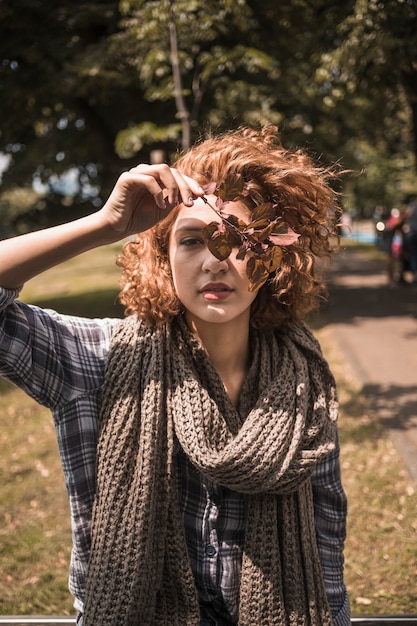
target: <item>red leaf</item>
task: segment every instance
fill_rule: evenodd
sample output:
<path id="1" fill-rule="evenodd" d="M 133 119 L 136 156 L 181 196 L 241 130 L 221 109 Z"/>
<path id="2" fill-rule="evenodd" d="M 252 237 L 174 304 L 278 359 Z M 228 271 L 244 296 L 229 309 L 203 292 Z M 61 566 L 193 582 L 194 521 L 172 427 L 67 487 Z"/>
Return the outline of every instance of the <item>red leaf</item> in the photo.
<path id="1" fill-rule="evenodd" d="M 270 234 L 269 239 L 273 244 L 281 246 L 287 246 L 291 245 L 296 242 L 300 235 L 296 233 L 289 227 L 288 228 L 287 233 L 279 234 Z"/>

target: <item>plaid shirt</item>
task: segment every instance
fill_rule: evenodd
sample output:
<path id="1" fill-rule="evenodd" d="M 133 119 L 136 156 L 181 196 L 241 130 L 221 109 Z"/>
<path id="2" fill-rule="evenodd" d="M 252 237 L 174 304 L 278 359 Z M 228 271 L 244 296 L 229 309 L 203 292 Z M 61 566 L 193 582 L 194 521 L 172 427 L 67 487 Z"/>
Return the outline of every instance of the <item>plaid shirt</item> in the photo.
<path id="1" fill-rule="evenodd" d="M 16 301 L 19 291 L 0 289 L 0 374 L 22 389 L 39 403 L 49 408 L 53 414 L 70 506 L 73 538 L 69 587 L 75 598 L 74 606 L 82 611 L 90 543 L 90 526 L 95 487 L 95 461 L 99 404 L 107 355 L 112 334 L 120 319 L 94 320 L 63 315 Z M 190 560 L 199 594 L 202 615 L 218 626 L 236 625 L 244 520 L 244 507 L 241 495 L 207 481 L 194 469 L 178 446 L 179 492 Z M 343 549 L 346 525 L 346 500 L 340 480 L 339 453 L 338 448 L 317 466 L 312 478 L 317 540 L 328 598 L 336 626 L 350 626 L 349 602 L 343 580 Z"/>

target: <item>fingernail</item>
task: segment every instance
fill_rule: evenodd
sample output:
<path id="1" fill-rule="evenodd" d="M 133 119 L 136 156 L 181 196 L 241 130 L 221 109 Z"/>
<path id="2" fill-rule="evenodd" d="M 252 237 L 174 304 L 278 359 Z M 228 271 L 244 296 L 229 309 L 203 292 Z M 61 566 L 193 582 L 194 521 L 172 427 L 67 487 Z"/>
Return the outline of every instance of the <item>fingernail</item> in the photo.
<path id="1" fill-rule="evenodd" d="M 189 205 L 192 206 L 194 205 L 194 199 L 191 195 L 191 197 L 189 197 L 188 202 Z"/>

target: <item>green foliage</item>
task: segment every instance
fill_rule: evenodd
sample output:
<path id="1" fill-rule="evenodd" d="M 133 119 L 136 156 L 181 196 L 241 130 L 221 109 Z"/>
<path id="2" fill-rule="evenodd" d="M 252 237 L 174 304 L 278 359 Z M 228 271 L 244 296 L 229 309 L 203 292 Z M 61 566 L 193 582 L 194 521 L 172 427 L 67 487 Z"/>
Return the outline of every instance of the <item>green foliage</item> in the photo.
<path id="1" fill-rule="evenodd" d="M 381 2 L 377 0 L 356 0 L 350 14 L 338 24 L 335 34 L 339 41 L 333 52 L 324 55 L 316 74 L 317 85 L 323 94 L 323 119 L 317 128 L 320 135 L 325 127 L 329 128 L 328 119 L 332 120 L 329 126 L 339 147 L 334 153 L 355 169 L 364 170 L 365 174 L 351 183 L 352 202 L 364 207 L 368 216 L 376 202 L 392 207 L 406 201 L 416 191 L 417 82 L 417 5 L 411 0 L 397 0 L 393 2 Z M 409 179 L 412 172 L 415 181 Z"/>
<path id="2" fill-rule="evenodd" d="M 38 203 L 39 198 L 35 191 L 31 188 L 15 188 L 5 191 L 0 197 L 0 211 L 5 225 L 0 231 L 0 235 L 3 237 L 13 234 L 7 227 L 7 225 L 12 224 L 16 225 L 22 216 L 25 220 L 25 215 L 29 214 Z"/>
<path id="3" fill-rule="evenodd" d="M 113 37 L 114 49 L 121 51 L 119 62 L 130 71 L 136 72 L 144 89 L 145 98 L 149 101 L 157 101 L 165 104 L 160 122 L 164 126 L 176 116 L 181 119 L 183 124 L 189 124 L 195 136 L 208 124 L 217 128 L 229 125 L 234 118 L 244 123 L 251 112 L 269 109 L 273 118 L 272 107 L 274 99 L 265 97 L 265 89 L 271 95 L 270 83 L 277 74 L 277 63 L 271 55 L 255 46 L 251 31 L 257 29 L 257 25 L 247 2 L 191 2 L 187 0 L 156 0 L 142 2 L 124 0 L 121 7 L 124 18 L 121 23 L 121 30 Z M 174 21 L 178 54 L 177 56 L 169 33 Z M 176 85 L 172 64 L 178 61 L 180 84 Z M 239 97 L 224 98 L 223 93 L 234 89 Z M 178 94 L 183 100 L 183 112 L 178 109 Z M 119 146 L 122 141 L 123 131 L 119 136 Z"/>
<path id="4" fill-rule="evenodd" d="M 57 220 L 65 221 L 83 212 L 90 212 L 108 192 L 123 166 L 114 151 L 114 135 L 130 116 L 133 108 L 126 77 L 117 70 L 107 44 L 108 38 L 117 28 L 118 15 L 117 2 L 113 0 L 98 0 L 76 6 L 64 0 L 57 3 L 50 1 L 40 3 L 33 0 L 4 0 L 0 6 L 0 26 L 2 30 L 0 41 L 0 112 L 2 122 L 0 132 L 0 151 L 10 157 L 10 165 L 3 174 L 2 190 L 26 187 L 31 188 L 34 180 L 45 187 L 30 210 L 34 217 L 26 219 L 26 227 L 35 228 L 47 201 L 49 216 L 55 211 Z M 76 185 L 68 192 L 61 192 L 62 177 L 71 171 L 76 173 Z M 2 228 L 18 228 L 8 213 L 1 213 Z M 135 95 L 135 107 L 139 98 Z"/>
<path id="5" fill-rule="evenodd" d="M 68 0 L 38 2 L 34 0 L 3 0 L 0 6 L 0 120 L 0 151 L 11 160 L 2 177 L 0 195 L 17 188 L 31 190 L 34 179 L 42 191 L 29 203 L 19 203 L 17 209 L 10 208 L 10 195 L 0 199 L 0 227 L 2 234 L 51 222 L 63 221 L 91 211 L 103 203 L 120 172 L 141 161 L 149 162 L 151 150 L 162 149 L 169 155 L 207 131 L 234 127 L 243 123 L 253 125 L 272 123 L 279 125 L 285 146 L 305 147 L 324 161 L 339 159 L 345 167 L 364 173 L 345 182 L 346 206 L 369 214 L 375 202 L 403 204 L 416 189 L 417 55 L 416 3 L 412 0 L 295 0 L 290 3 L 278 3 L 274 0 L 206 0 L 96 0 L 76 6 Z M 75 180 L 71 190 L 65 183 L 70 172 Z M 175 39 L 179 51 L 172 50 Z"/>
<path id="6" fill-rule="evenodd" d="M 151 122 L 143 122 L 143 123 L 128 127 L 117 134 L 115 142 L 115 149 L 118 155 L 122 158 L 127 158 L 132 157 L 142 150 L 145 144 L 165 143 L 177 140 L 181 131 L 181 124 L 173 124 L 166 126 L 158 126 Z"/>

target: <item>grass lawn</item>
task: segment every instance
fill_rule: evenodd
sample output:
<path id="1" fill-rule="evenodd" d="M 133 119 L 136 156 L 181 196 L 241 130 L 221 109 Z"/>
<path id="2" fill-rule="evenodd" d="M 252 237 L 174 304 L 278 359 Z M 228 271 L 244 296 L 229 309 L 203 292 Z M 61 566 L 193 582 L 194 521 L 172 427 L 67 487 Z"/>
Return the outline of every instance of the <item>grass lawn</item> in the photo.
<path id="1" fill-rule="evenodd" d="M 317 334 L 337 380 L 340 405 L 340 415 L 341 457 L 344 487 L 347 493 L 349 503 L 348 532 L 345 554 L 345 577 L 354 614 L 368 614 L 417 613 L 417 487 L 411 479 L 397 450 L 379 422 L 352 371 L 340 352 L 330 328 L 324 328 Z"/>
<path id="2" fill-rule="evenodd" d="M 354 613 L 417 613 L 417 493 L 393 444 L 379 423 L 351 370 L 338 349 L 330 327 L 316 332 L 337 379 L 341 404 L 340 426 L 344 483 L 349 499 L 349 524 L 346 548 L 346 579 Z M 72 614 L 72 601 L 67 590 L 67 579 L 71 539 L 67 501 L 52 421 L 49 413 L 3 381 L 0 386 L 0 438 L 2 453 L 0 459 L 0 614 Z M 118 247 L 110 247 L 88 253 L 40 276 L 27 285 L 21 295 L 24 300 L 67 313 L 91 316 L 121 316 L 121 311 L 116 302 L 119 270 L 113 263 Z"/>

